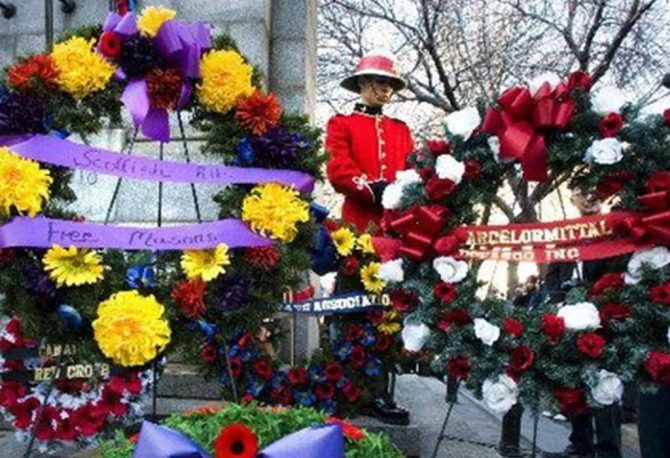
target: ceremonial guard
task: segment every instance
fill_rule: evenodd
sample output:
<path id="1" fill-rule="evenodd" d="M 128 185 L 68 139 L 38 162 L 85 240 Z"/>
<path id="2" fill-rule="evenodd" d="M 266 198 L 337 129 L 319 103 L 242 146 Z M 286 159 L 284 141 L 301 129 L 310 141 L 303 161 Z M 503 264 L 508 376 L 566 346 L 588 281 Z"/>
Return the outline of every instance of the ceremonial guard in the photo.
<path id="1" fill-rule="evenodd" d="M 390 102 L 394 93 L 404 88 L 406 83 L 400 76 L 393 58 L 383 53 L 370 53 L 362 58 L 354 73 L 341 82 L 341 86 L 360 95 L 360 102 L 356 104 L 353 113 L 348 115 L 339 114 L 330 119 L 327 127 L 326 148 L 330 155 L 327 167 L 328 178 L 335 190 L 345 195 L 342 218 L 354 224 L 359 231 L 366 231 L 371 223 L 378 223 L 382 215 L 381 197 L 386 186 L 395 179 L 396 172 L 406 168 L 406 161 L 413 148 L 413 142 L 409 128 L 403 121 L 383 115 L 382 107 Z"/>

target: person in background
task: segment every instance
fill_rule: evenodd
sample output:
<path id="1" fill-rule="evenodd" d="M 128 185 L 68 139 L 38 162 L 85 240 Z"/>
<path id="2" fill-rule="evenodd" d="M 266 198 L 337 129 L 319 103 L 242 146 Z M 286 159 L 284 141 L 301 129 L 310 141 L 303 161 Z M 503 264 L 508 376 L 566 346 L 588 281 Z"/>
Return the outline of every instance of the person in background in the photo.
<path id="1" fill-rule="evenodd" d="M 532 300 L 539 290 L 539 280 L 538 276 L 534 275 L 530 275 L 526 280 L 520 292 L 513 300 L 513 306 L 518 307 L 531 308 L 531 304 Z"/>

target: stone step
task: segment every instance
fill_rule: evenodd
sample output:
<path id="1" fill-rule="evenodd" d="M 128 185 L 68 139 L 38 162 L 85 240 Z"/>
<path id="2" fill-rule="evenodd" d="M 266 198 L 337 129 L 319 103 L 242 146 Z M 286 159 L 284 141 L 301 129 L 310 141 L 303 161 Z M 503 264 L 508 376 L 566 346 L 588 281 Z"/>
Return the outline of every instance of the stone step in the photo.
<path id="1" fill-rule="evenodd" d="M 157 393 L 159 397 L 187 399 L 202 399 L 217 400 L 221 399 L 222 385 L 216 380 L 207 381 L 199 374 L 194 366 L 180 363 L 168 363 L 164 372 L 157 385 Z"/>

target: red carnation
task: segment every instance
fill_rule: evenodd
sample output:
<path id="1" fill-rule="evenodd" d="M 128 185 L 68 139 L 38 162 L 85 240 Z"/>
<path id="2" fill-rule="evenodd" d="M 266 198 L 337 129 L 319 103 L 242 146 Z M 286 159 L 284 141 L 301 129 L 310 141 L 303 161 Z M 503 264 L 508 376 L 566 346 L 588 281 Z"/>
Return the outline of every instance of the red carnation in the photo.
<path id="1" fill-rule="evenodd" d="M 622 321 L 630 317 L 631 313 L 630 309 L 626 306 L 621 304 L 615 303 L 608 303 L 601 306 L 599 311 L 601 322 L 604 326 L 608 326 L 611 321 L 614 320 Z"/>
<path id="2" fill-rule="evenodd" d="M 399 289 L 391 291 L 390 296 L 391 305 L 401 314 L 405 314 L 414 308 L 418 302 L 418 297 L 414 294 L 410 292 Z"/>
<path id="3" fill-rule="evenodd" d="M 206 363 L 211 364 L 215 362 L 218 358 L 218 349 L 216 345 L 210 343 L 203 346 L 201 353 L 202 358 Z"/>
<path id="4" fill-rule="evenodd" d="M 260 359 L 254 363 L 254 370 L 259 376 L 265 380 L 269 380 L 273 374 L 273 369 L 272 364 L 268 359 L 262 358 L 264 359 Z"/>
<path id="5" fill-rule="evenodd" d="M 455 309 L 450 311 L 444 315 L 437 325 L 437 328 L 446 333 L 452 325 L 459 326 L 464 326 L 472 322 L 472 318 L 467 310 L 461 309 Z"/>
<path id="6" fill-rule="evenodd" d="M 26 92 L 35 90 L 41 85 L 50 90 L 55 90 L 57 87 L 57 82 L 58 72 L 55 65 L 50 55 L 39 55 L 33 56 L 21 61 L 7 70 L 7 83 L 11 86 L 20 91 Z"/>
<path id="7" fill-rule="evenodd" d="M 326 375 L 326 379 L 332 382 L 336 382 L 340 380 L 343 375 L 344 370 L 341 364 L 334 362 L 326 365 L 325 370 Z"/>
<path id="8" fill-rule="evenodd" d="M 193 319 L 197 319 L 201 317 L 206 310 L 207 306 L 204 301 L 204 295 L 207 284 L 201 278 L 197 278 L 192 280 L 184 281 L 178 283 L 171 293 L 172 298 L 176 301 L 183 315 Z"/>
<path id="9" fill-rule="evenodd" d="M 460 356 L 456 357 L 451 357 L 448 362 L 446 366 L 447 374 L 451 377 L 458 380 L 467 380 L 469 376 L 470 370 L 470 358 L 466 356 Z"/>
<path id="10" fill-rule="evenodd" d="M 433 292 L 434 294 L 442 303 L 447 304 L 454 301 L 457 297 L 456 286 L 453 284 L 444 282 L 440 282 L 435 285 Z"/>
<path id="11" fill-rule="evenodd" d="M 253 431 L 243 424 L 237 423 L 224 427 L 219 433 L 214 442 L 215 458 L 256 458 L 258 450 L 258 440 Z"/>
<path id="12" fill-rule="evenodd" d="M 342 273 L 347 276 L 351 276 L 357 274 L 359 270 L 360 266 L 360 261 L 354 256 L 348 256 L 345 260 L 342 266 Z"/>
<path id="13" fill-rule="evenodd" d="M 72 412 L 72 417 L 73 421 L 77 426 L 81 434 L 86 437 L 89 437 L 94 435 L 101 431 L 106 422 L 106 412 L 100 409 L 96 406 L 86 405 Z"/>
<path id="14" fill-rule="evenodd" d="M 363 392 L 363 389 L 358 385 L 352 382 L 349 382 L 343 387 L 342 392 L 349 402 L 354 403 L 359 399 Z"/>
<path id="15" fill-rule="evenodd" d="M 463 176 L 464 179 L 469 180 L 475 180 L 480 176 L 482 168 L 481 163 L 477 159 L 473 158 L 466 158 L 464 161 L 465 170 Z"/>
<path id="16" fill-rule="evenodd" d="M 558 401 L 560 406 L 560 410 L 565 414 L 577 415 L 587 413 L 589 410 L 584 391 L 580 389 L 563 387 L 564 388 L 558 388 L 554 390 L 554 395 Z"/>
<path id="17" fill-rule="evenodd" d="M 456 184 L 452 180 L 448 179 L 440 179 L 436 174 L 426 182 L 425 189 L 426 193 L 430 199 L 437 202 L 442 200 L 454 192 L 456 188 Z"/>
<path id="18" fill-rule="evenodd" d="M 356 367 L 362 367 L 365 362 L 366 353 L 363 347 L 359 345 L 355 345 L 352 350 L 350 358 L 352 364 Z"/>
<path id="19" fill-rule="evenodd" d="M 514 337 L 520 337 L 525 329 L 523 324 L 517 320 L 510 317 L 505 317 L 503 327 L 506 332 Z"/>
<path id="20" fill-rule="evenodd" d="M 33 397 L 29 397 L 21 401 L 17 401 L 11 411 L 14 416 L 14 427 L 18 429 L 27 429 L 33 422 L 33 416 L 41 404 L 37 398 Z"/>
<path id="21" fill-rule="evenodd" d="M 230 367 L 232 374 L 234 378 L 238 378 L 242 373 L 243 369 L 243 365 L 241 359 L 238 357 L 230 357 L 229 359 Z"/>
<path id="22" fill-rule="evenodd" d="M 112 59 L 119 57 L 122 51 L 122 41 L 121 36 L 116 33 L 112 31 L 106 31 L 101 34 L 99 40 L 98 47 L 101 53 L 105 56 Z"/>
<path id="23" fill-rule="evenodd" d="M 281 117 L 282 111 L 280 103 L 275 94 L 271 93 L 266 95 L 260 91 L 256 91 L 252 95 L 243 98 L 238 102 L 236 107 L 237 111 L 235 116 L 242 126 L 251 130 L 254 135 L 263 135 L 268 129 L 277 125 Z"/>
<path id="24" fill-rule="evenodd" d="M 449 144 L 446 140 L 440 139 L 430 139 L 425 142 L 429 150 L 434 156 L 438 156 L 444 154 L 450 154 L 450 148 Z"/>
<path id="25" fill-rule="evenodd" d="M 533 364 L 535 355 L 529 346 L 523 345 L 512 350 L 508 363 L 508 369 L 512 374 L 517 375 L 527 371 Z"/>
<path id="26" fill-rule="evenodd" d="M 425 167 L 419 170 L 419 174 L 423 181 L 423 182 L 427 182 L 428 181 L 435 176 L 435 170 L 429 167 Z"/>
<path id="27" fill-rule="evenodd" d="M 568 77 L 568 89 L 571 91 L 575 89 L 582 89 L 588 91 L 590 90 L 593 84 L 592 79 L 588 73 L 579 70 L 571 73 Z"/>
<path id="28" fill-rule="evenodd" d="M 599 130 L 602 136 L 606 138 L 615 136 L 620 132 L 623 127 L 624 123 L 623 117 L 618 113 L 613 112 L 608 114 L 600 120 L 599 125 Z"/>
<path id="29" fill-rule="evenodd" d="M 602 353 L 603 348 L 606 342 L 604 338 L 598 334 L 592 332 L 581 335 L 577 340 L 577 346 L 580 351 L 584 354 L 593 358 L 599 357 Z"/>
<path id="30" fill-rule="evenodd" d="M 253 247 L 245 249 L 245 262 L 250 265 L 257 268 L 268 271 L 275 269 L 279 262 L 281 255 L 280 250 L 274 246 L 267 247 Z"/>
<path id="31" fill-rule="evenodd" d="M 306 369 L 302 367 L 297 367 L 289 370 L 287 376 L 290 383 L 295 386 L 305 384 L 308 380 L 308 375 Z"/>
<path id="32" fill-rule="evenodd" d="M 379 333 L 377 336 L 377 341 L 375 347 L 376 350 L 381 352 L 385 352 L 390 347 L 393 342 L 393 338 L 389 335 L 384 333 Z"/>
<path id="33" fill-rule="evenodd" d="M 563 318 L 551 313 L 545 313 L 542 317 L 543 327 L 542 325 L 542 330 L 552 344 L 556 344 L 560 341 L 565 330 L 565 323 Z"/>
<path id="34" fill-rule="evenodd" d="M 335 386 L 331 383 L 320 383 L 322 384 L 317 384 L 314 391 L 317 399 L 321 400 L 325 400 L 332 399 L 335 394 Z"/>
<path id="35" fill-rule="evenodd" d="M 650 288 L 649 295 L 651 301 L 658 304 L 666 305 L 670 305 L 670 283 L 666 283 L 661 285 Z"/>
<path id="36" fill-rule="evenodd" d="M 349 342 L 358 340 L 364 336 L 364 330 L 363 325 L 350 323 L 346 325 L 345 340 Z"/>
<path id="37" fill-rule="evenodd" d="M 650 376 L 652 380 L 660 384 L 670 384 L 670 355 L 667 354 L 660 351 L 650 351 L 644 364 L 644 368 Z"/>
<path id="38" fill-rule="evenodd" d="M 116 393 L 121 396 L 127 393 L 134 395 L 140 394 L 142 390 L 142 383 L 137 372 L 133 372 L 126 375 L 116 375 L 111 377 L 107 386 Z"/>
<path id="39" fill-rule="evenodd" d="M 624 283 L 624 278 L 622 273 L 607 273 L 600 277 L 592 286 L 589 292 L 590 296 L 599 296 L 604 294 L 613 292 L 623 287 Z"/>
<path id="40" fill-rule="evenodd" d="M 438 255 L 443 256 L 447 256 L 452 254 L 458 249 L 461 244 L 461 240 L 457 237 L 453 235 L 447 235 L 438 239 L 434 244 L 434 248 Z"/>
<path id="41" fill-rule="evenodd" d="M 658 171 L 651 175 L 647 181 L 646 185 L 648 193 L 652 193 L 670 190 L 670 171 Z"/>
<path id="42" fill-rule="evenodd" d="M 42 411 L 41 416 L 35 430 L 35 437 L 41 441 L 47 441 L 55 438 L 56 430 L 61 419 L 59 410 L 51 406 L 46 405 Z"/>
<path id="43" fill-rule="evenodd" d="M 326 417 L 326 424 L 333 424 L 340 425 L 342 429 L 344 435 L 347 439 L 358 441 L 364 439 L 366 435 L 365 431 L 355 426 L 349 422 L 336 417 Z"/>
<path id="44" fill-rule="evenodd" d="M 664 124 L 669 127 L 670 127 L 670 109 L 666 109 L 663 114 Z"/>

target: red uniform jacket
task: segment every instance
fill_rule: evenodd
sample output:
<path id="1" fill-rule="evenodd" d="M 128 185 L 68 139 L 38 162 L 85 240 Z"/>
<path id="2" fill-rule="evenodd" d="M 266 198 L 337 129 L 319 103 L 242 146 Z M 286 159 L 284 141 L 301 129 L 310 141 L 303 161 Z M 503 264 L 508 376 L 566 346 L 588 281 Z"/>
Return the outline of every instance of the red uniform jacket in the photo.
<path id="1" fill-rule="evenodd" d="M 369 183 L 380 180 L 394 182 L 396 172 L 406 168 L 406 161 L 413 148 L 413 142 L 409 128 L 403 121 L 381 115 L 372 115 L 354 111 L 351 115 L 336 115 L 328 121 L 325 146 L 330 155 L 327 165 L 327 176 L 335 190 L 345 195 L 345 199 L 342 214 L 343 219 L 355 225 L 359 231 L 365 231 L 371 222 L 378 223 L 383 213 L 381 202 L 376 202 Z"/>

